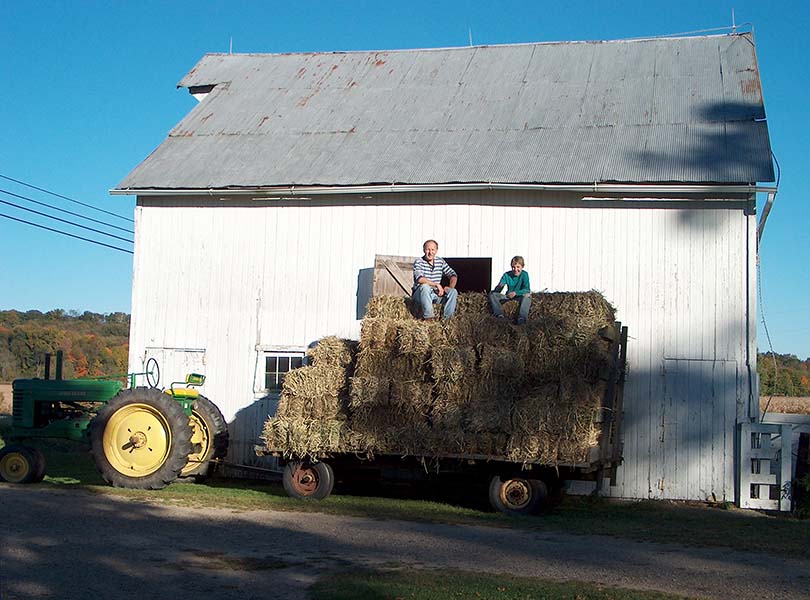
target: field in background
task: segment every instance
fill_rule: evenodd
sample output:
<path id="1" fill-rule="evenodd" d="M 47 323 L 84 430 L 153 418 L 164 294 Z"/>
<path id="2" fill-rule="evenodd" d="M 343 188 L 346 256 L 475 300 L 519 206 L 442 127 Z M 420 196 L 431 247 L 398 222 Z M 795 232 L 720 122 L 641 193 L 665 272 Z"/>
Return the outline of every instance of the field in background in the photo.
<path id="1" fill-rule="evenodd" d="M 768 396 L 760 396 L 760 410 L 766 410 L 767 405 L 767 412 L 772 413 L 803 414 L 810 414 L 810 397 Z"/>
<path id="2" fill-rule="evenodd" d="M 8 384 L 0 383 L 0 415 L 10 415 L 12 407 L 12 385 Z"/>

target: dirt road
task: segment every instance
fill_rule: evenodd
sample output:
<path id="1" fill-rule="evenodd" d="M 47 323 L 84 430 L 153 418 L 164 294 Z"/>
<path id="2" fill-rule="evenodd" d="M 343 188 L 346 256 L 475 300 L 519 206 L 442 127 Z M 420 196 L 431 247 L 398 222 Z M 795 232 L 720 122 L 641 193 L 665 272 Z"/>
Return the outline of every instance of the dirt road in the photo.
<path id="1" fill-rule="evenodd" d="M 223 509 L 190 509 L 143 503 L 80 491 L 0 484 L 0 508 L 5 520 L 0 537 L 0 596 L 1 600 L 115 598 L 168 598 L 180 600 L 210 597 L 219 600 L 307 599 L 307 586 L 326 570 L 397 564 L 406 567 L 447 567 L 568 580 L 574 579 L 709 598 L 810 598 L 810 560 L 789 559 L 718 549 L 689 549 L 680 546 L 633 542 L 605 537 L 590 537 L 482 527 L 398 522 L 326 515 L 261 511 L 240 512 Z"/>

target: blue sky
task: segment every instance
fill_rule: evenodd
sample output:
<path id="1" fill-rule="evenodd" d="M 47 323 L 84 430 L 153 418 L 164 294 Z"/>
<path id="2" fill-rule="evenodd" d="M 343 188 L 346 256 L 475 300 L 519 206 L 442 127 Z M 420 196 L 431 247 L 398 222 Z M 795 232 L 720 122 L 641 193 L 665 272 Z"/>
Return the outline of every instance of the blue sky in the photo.
<path id="1" fill-rule="evenodd" d="M 75 2 L 8 1 L 0 3 L 0 128 L 0 173 L 131 218 L 135 199 L 107 194 L 164 139 L 167 133 L 197 102 L 185 91 L 174 86 L 206 52 L 227 52 L 232 37 L 234 53 L 393 49 L 468 45 L 471 30 L 474 45 L 547 41 L 616 39 L 670 34 L 731 25 L 733 7 L 737 24 L 753 23 L 772 145 L 782 171 L 779 193 L 767 224 L 760 253 L 764 310 L 775 351 L 810 358 L 810 233 L 810 205 L 802 189 L 810 171 L 807 99 L 810 76 L 810 53 L 802 39 L 810 23 L 810 3 L 806 1 L 770 2 L 755 1 L 601 2 L 422 2 L 235 2 L 185 1 Z M 0 309 L 67 309 L 107 312 L 130 310 L 132 256 L 0 218 Z M 128 228 L 130 223 L 0 179 L 0 188 Z M 67 230 L 63 225 L 0 203 L 1 213 Z M 2 193 L 0 199 L 52 213 Z M 94 235 L 110 244 L 131 248 L 126 242 Z M 767 341 L 760 325 L 759 346 L 767 350 Z"/>

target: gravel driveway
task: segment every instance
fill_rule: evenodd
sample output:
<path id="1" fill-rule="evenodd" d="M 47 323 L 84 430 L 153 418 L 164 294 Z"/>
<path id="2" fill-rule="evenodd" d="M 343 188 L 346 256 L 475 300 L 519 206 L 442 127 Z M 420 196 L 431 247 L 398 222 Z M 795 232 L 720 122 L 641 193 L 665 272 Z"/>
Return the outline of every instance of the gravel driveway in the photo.
<path id="1" fill-rule="evenodd" d="M 81 491 L 0 484 L 0 507 L 6 523 L 0 536 L 0 596 L 1 600 L 116 598 L 150 598 L 239 600 L 306 599 L 308 586 L 324 570 L 396 564 L 415 567 L 445 567 L 566 580 L 572 579 L 709 598 L 810 598 L 810 560 L 788 559 L 724 549 L 694 549 L 681 546 L 635 542 L 605 537 L 545 533 L 475 526 L 414 523 L 316 514 L 220 509 L 190 509 L 139 502 Z"/>

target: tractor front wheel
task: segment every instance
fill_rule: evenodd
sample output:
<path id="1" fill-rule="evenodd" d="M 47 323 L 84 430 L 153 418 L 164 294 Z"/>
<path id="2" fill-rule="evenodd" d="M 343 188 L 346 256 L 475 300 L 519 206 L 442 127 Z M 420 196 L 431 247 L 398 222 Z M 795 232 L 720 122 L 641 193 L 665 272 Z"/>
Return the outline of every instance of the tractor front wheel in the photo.
<path id="1" fill-rule="evenodd" d="M 180 473 L 180 477 L 187 477 L 204 478 L 210 473 L 212 460 L 224 458 L 227 453 L 229 442 L 229 435 L 226 421 L 217 406 L 207 398 L 200 395 L 193 403 L 190 421 L 192 429 L 192 450 L 188 457 L 188 461 Z"/>
<path id="2" fill-rule="evenodd" d="M 136 388 L 123 391 L 109 401 L 98 413 L 90 424 L 91 450 L 95 464 L 105 481 L 116 487 L 140 489 L 161 489 L 176 479 L 185 465 L 191 449 L 191 429 L 188 417 L 180 404 L 169 396 L 153 388 Z"/>
<path id="3" fill-rule="evenodd" d="M 13 444 L 5 447 L 0 450 L 0 481 L 5 481 L 11 483 L 31 483 L 37 481 L 40 468 L 44 474 L 44 463 L 40 466 L 39 458 L 33 449 L 22 445 Z"/>

